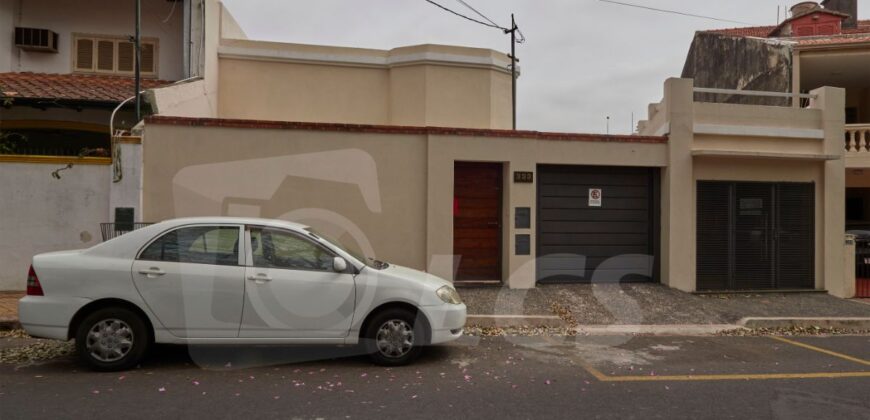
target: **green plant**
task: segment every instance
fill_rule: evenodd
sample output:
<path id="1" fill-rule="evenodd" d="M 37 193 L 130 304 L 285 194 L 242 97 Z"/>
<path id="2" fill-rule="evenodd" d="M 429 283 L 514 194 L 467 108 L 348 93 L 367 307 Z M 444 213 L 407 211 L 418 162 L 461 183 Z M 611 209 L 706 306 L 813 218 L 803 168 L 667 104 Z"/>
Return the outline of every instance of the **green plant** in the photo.
<path id="1" fill-rule="evenodd" d="M 10 132 L 4 132 L 0 131 L 0 154 L 15 154 L 19 146 L 27 141 L 26 137 L 18 133 Z"/>

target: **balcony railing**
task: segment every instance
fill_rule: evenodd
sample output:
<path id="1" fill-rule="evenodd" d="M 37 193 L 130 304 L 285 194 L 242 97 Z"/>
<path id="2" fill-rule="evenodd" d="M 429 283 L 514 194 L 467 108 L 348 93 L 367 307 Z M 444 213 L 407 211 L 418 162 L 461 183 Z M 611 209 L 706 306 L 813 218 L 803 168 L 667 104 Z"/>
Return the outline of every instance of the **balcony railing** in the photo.
<path id="1" fill-rule="evenodd" d="M 845 128 L 845 147 L 847 152 L 870 153 L 870 124 L 848 124 Z"/>
<path id="2" fill-rule="evenodd" d="M 122 222 L 118 223 L 100 223 L 103 242 L 106 241 L 138 229 L 151 225 L 154 223 L 138 222 Z"/>

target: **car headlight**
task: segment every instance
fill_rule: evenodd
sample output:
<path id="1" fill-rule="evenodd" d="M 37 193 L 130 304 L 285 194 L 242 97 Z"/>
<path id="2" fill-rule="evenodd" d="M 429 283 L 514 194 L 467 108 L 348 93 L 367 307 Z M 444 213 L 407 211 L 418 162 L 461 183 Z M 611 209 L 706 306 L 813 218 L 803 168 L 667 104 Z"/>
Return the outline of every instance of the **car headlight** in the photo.
<path id="1" fill-rule="evenodd" d="M 453 287 L 447 286 L 443 286 L 437 290 L 436 293 L 441 300 L 446 303 L 455 304 L 461 304 L 462 302 L 460 297 L 457 291 Z"/>

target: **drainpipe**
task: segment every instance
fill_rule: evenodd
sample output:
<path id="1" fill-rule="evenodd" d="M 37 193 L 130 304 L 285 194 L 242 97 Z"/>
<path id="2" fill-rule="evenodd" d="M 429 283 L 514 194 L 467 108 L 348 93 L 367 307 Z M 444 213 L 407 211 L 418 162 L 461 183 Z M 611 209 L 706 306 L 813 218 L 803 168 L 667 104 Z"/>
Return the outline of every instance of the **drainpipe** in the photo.
<path id="1" fill-rule="evenodd" d="M 137 122 L 141 120 L 141 94 L 140 90 L 141 50 L 140 36 L 141 14 L 141 0 L 135 0 L 135 33 L 134 37 L 135 53 L 135 65 L 134 70 L 135 74 L 134 78 L 135 107 L 135 114 Z"/>

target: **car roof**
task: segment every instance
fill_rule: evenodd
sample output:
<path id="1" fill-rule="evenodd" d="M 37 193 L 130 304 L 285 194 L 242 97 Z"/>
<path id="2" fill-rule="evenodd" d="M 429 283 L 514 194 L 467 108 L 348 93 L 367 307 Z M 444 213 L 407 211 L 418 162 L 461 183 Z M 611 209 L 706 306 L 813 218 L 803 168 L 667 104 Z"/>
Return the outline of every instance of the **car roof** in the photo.
<path id="1" fill-rule="evenodd" d="M 246 217 L 215 216 L 217 217 L 192 217 L 168 219 L 159 223 L 160 225 L 175 226 L 190 224 L 244 224 L 296 229 L 297 230 L 307 229 L 309 226 L 301 224 L 278 219 L 274 219 Z"/>

